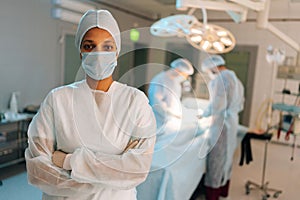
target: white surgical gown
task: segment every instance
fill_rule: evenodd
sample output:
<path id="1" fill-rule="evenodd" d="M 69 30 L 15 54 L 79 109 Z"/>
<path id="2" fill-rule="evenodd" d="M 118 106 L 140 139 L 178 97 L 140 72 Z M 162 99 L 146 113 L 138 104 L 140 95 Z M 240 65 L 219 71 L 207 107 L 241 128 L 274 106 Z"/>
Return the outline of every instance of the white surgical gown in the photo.
<path id="1" fill-rule="evenodd" d="M 28 133 L 29 146 L 25 152 L 29 182 L 43 190 L 43 199 L 52 200 L 64 199 L 81 200 L 113 200 L 126 199 L 131 200 L 136 199 L 136 192 L 135 187 L 145 180 L 150 168 L 155 140 L 155 119 L 151 108 L 145 95 L 136 89 L 113 81 L 108 92 L 92 91 L 84 80 L 52 90 L 43 102 L 39 111 L 30 125 Z M 71 170 L 65 170 L 54 165 L 51 160 L 52 154 L 56 149 L 71 154 L 70 160 Z M 123 152 L 123 151 L 131 138 L 142 138 L 136 148 Z"/>
<path id="2" fill-rule="evenodd" d="M 155 114 L 158 129 L 162 128 L 169 120 L 169 118 L 176 117 L 182 117 L 182 108 L 180 99 L 181 97 L 182 88 L 180 80 L 178 80 L 178 76 L 180 78 L 176 72 L 172 70 L 168 70 L 158 73 L 151 81 L 149 87 L 148 93 L 150 105 L 151 105 Z"/>
<path id="3" fill-rule="evenodd" d="M 209 105 L 202 115 L 205 117 L 212 116 L 212 123 L 209 129 L 209 143 L 212 149 L 208 154 L 207 163 L 207 171 L 205 181 L 205 185 L 214 188 L 218 188 L 226 184 L 226 183 L 230 178 L 234 151 L 236 147 L 236 141 L 238 129 L 238 113 L 243 109 L 244 97 L 244 89 L 242 84 L 236 76 L 234 72 L 230 70 L 222 70 L 218 75 L 218 76 L 209 83 L 210 101 Z"/>

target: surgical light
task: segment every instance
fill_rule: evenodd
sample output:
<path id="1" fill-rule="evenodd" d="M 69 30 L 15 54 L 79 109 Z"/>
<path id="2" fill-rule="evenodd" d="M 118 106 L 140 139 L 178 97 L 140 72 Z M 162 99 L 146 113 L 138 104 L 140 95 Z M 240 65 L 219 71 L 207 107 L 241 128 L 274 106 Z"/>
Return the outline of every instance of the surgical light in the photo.
<path id="1" fill-rule="evenodd" d="M 187 13 L 190 15 L 197 9 L 207 10 L 224 11 L 232 18 L 234 22 L 239 23 L 245 22 L 247 18 L 248 11 L 253 11 L 257 12 L 257 16 L 256 21 L 257 28 L 266 29 L 286 43 L 291 47 L 296 50 L 299 58 L 300 58 L 300 50 L 300 44 L 292 38 L 290 37 L 270 23 L 268 18 L 271 4 L 271 0 L 176 0 L 176 9 L 185 11 L 189 9 L 191 10 Z M 220 37 L 226 36 L 226 32 L 221 31 L 216 33 Z M 296 62 L 300 67 L 300 59 Z M 233 45 L 236 41 L 232 41 Z M 229 48 L 225 47 L 225 51 Z"/>
<path id="2" fill-rule="evenodd" d="M 191 33 L 198 34 L 203 34 L 203 31 L 199 29 L 193 28 L 191 28 Z"/>
<path id="3" fill-rule="evenodd" d="M 172 15 L 174 16 L 169 16 L 161 19 L 153 24 L 150 28 L 150 30 L 151 34 L 155 36 L 166 37 L 176 36 L 181 37 L 185 36 L 185 35 L 190 33 L 190 29 L 192 25 L 198 21 L 196 17 L 191 15 Z"/>
<path id="4" fill-rule="evenodd" d="M 222 52 L 224 51 L 225 46 L 220 42 L 215 42 L 214 41 L 213 46 L 217 51 Z"/>
<path id="5" fill-rule="evenodd" d="M 212 24 L 204 24 L 199 22 L 194 24 L 191 30 L 203 30 L 197 34 L 192 33 L 188 35 L 186 35 L 187 41 L 194 47 L 201 50 L 208 52 L 208 53 L 217 54 L 225 53 L 231 51 L 234 47 L 236 42 L 234 36 L 229 31 L 224 28 L 223 27 Z M 202 40 L 200 41 L 195 40 L 196 35 L 201 36 Z"/>
<path id="6" fill-rule="evenodd" d="M 199 35 L 195 35 L 197 36 L 191 36 L 190 40 L 191 38 L 191 41 L 196 42 L 201 42 L 202 41 L 202 37 Z"/>
<path id="7" fill-rule="evenodd" d="M 226 36 L 227 36 L 227 32 L 225 31 L 218 31 L 217 34 L 219 37 Z"/>
<path id="8" fill-rule="evenodd" d="M 223 37 L 219 40 L 225 45 L 228 46 L 232 45 L 232 41 L 228 38 L 227 37 Z"/>
<path id="9" fill-rule="evenodd" d="M 200 44 L 201 48 L 206 51 L 210 48 L 211 48 L 212 44 L 208 41 L 202 41 Z"/>
<path id="10" fill-rule="evenodd" d="M 166 37 L 176 36 L 179 37 L 185 37 L 190 44 L 194 47 L 212 54 L 217 54 L 226 53 L 230 51 L 234 48 L 236 42 L 234 36 L 226 29 L 220 26 L 212 24 L 207 24 L 207 18 L 205 9 L 202 9 L 203 15 L 203 23 L 199 22 L 193 15 L 182 15 L 184 14 L 170 16 L 161 19 L 153 24 L 150 29 L 151 34 L 155 36 Z"/>

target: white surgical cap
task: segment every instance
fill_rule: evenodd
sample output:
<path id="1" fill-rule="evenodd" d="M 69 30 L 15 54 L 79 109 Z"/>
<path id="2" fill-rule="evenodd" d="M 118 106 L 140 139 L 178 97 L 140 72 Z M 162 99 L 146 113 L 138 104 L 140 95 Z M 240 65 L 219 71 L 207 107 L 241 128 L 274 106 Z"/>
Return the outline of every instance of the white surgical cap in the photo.
<path id="1" fill-rule="evenodd" d="M 205 71 L 209 69 L 212 69 L 219 66 L 225 65 L 225 62 L 223 58 L 219 55 L 212 55 L 202 61 L 202 67 L 201 65 L 202 71 Z"/>
<path id="2" fill-rule="evenodd" d="M 120 52 L 121 46 L 120 30 L 116 21 L 110 12 L 106 10 L 88 10 L 82 17 L 78 25 L 77 31 L 75 37 L 75 45 L 76 47 L 79 51 L 80 53 L 80 48 L 82 40 L 85 34 L 91 29 L 97 27 L 105 30 L 109 32 L 112 36 L 116 44 L 118 53 Z"/>
<path id="3" fill-rule="evenodd" d="M 185 73 L 189 75 L 191 75 L 195 72 L 194 71 L 192 64 L 186 59 L 180 58 L 177 59 L 171 62 L 170 67 L 171 65 L 171 68 L 179 70 L 181 72 Z"/>

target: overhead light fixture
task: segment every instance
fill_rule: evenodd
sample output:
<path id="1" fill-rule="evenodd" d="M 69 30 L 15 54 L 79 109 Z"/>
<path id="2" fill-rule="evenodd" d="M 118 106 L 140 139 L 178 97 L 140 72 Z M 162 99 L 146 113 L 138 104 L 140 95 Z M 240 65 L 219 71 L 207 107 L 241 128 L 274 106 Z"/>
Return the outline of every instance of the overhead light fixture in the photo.
<path id="1" fill-rule="evenodd" d="M 202 37 L 200 35 L 196 35 L 191 37 L 190 36 L 191 41 L 195 42 L 196 43 L 200 43 L 202 41 Z"/>
<path id="2" fill-rule="evenodd" d="M 195 28 L 191 28 L 191 30 L 190 30 L 192 34 L 203 34 L 203 30 L 202 30 Z"/>
<path id="3" fill-rule="evenodd" d="M 57 6 L 71 10 L 82 13 L 84 13 L 89 10 L 95 10 L 96 8 L 96 6 L 89 4 L 81 2 L 74 0 L 52 0 L 52 4 Z"/>
<path id="4" fill-rule="evenodd" d="M 190 9 L 187 16 L 192 17 L 193 12 L 197 9 L 202 9 L 202 11 L 207 9 L 219 11 L 226 11 L 236 23 L 240 23 L 246 21 L 247 15 L 249 9 L 258 12 L 257 17 L 257 27 L 259 28 L 266 29 L 285 42 L 290 46 L 297 51 L 299 59 L 300 57 L 300 46 L 298 42 L 294 40 L 271 24 L 268 19 L 271 1 L 272 0 L 221 0 L 217 1 L 207 0 L 176 0 L 176 10 L 186 10 Z M 186 31 L 186 25 L 184 20 L 179 20 L 179 22 L 175 20 L 171 21 L 165 25 L 165 29 L 169 31 L 164 31 L 163 26 L 158 27 L 161 29 L 152 35 L 161 36 L 180 36 L 184 35 L 190 43 L 195 47 L 206 51 L 210 53 L 226 53 L 233 49 L 235 45 L 235 40 L 233 36 L 229 31 L 222 27 L 206 23 L 206 11 L 203 15 L 203 25 L 199 22 L 193 23 L 194 27 L 189 25 L 189 31 Z M 184 19 L 188 17 L 176 15 Z M 172 24 L 173 29 L 170 29 L 170 24 Z M 172 16 L 172 20 L 176 18 L 176 16 Z M 201 40 L 196 36 L 201 36 Z M 300 59 L 296 62 L 300 64 Z M 211 27 L 213 28 L 208 28 L 207 26 Z"/>
<path id="5" fill-rule="evenodd" d="M 82 16 L 82 14 L 75 13 L 71 11 L 62 9 L 60 8 L 52 8 L 51 13 L 51 14 L 53 18 L 62 20 L 68 22 L 76 24 L 78 24 Z"/>
<path id="6" fill-rule="evenodd" d="M 195 24 L 194 24 L 191 30 L 202 30 L 196 33 L 192 31 L 191 32 L 191 34 L 187 35 L 186 36 L 188 42 L 194 47 L 212 54 L 217 54 L 226 53 L 230 51 L 235 47 L 236 41 L 232 33 L 223 27 L 212 24 L 204 24 L 199 22 Z M 201 41 L 193 39 L 198 36 L 199 36 L 203 39 Z"/>
<path id="7" fill-rule="evenodd" d="M 233 41 L 227 37 L 222 37 L 220 40 L 223 44 L 227 46 L 231 46 L 233 43 Z"/>
<path id="8" fill-rule="evenodd" d="M 269 13 L 271 2 L 271 0 L 217 0 L 219 1 L 213 0 L 176 0 L 176 9 L 185 11 L 190 9 L 189 14 L 192 15 L 191 11 L 195 11 L 197 9 L 204 9 L 220 11 L 225 11 L 232 18 L 234 22 L 238 23 L 245 22 L 247 18 L 248 10 L 257 11 L 257 17 L 256 24 L 258 28 L 265 29 L 269 31 L 297 51 L 299 59 L 297 63 L 298 63 L 300 67 L 300 44 L 270 23 L 268 17 L 269 17 Z M 224 39 L 222 39 L 225 45 Z"/>
<path id="9" fill-rule="evenodd" d="M 212 24 L 207 24 L 207 17 L 206 10 L 202 8 L 203 16 L 203 23 L 199 22 L 195 16 L 191 15 L 182 15 L 184 14 L 169 16 L 165 18 L 161 19 L 153 24 L 150 29 L 151 34 L 156 36 L 165 37 L 177 36 L 180 37 L 185 37 L 190 44 L 194 47 L 212 54 L 217 54 L 226 53 L 232 50 L 236 43 L 235 39 L 232 33 L 223 27 Z"/>
<path id="10" fill-rule="evenodd" d="M 210 42 L 206 40 L 207 41 L 201 41 L 200 45 L 201 43 L 201 48 L 205 51 L 206 51 L 210 48 L 211 48 L 212 45 L 211 42 Z"/>
<path id="11" fill-rule="evenodd" d="M 151 34 L 155 36 L 166 37 L 176 36 L 180 37 L 184 37 L 185 35 L 190 33 L 190 29 L 192 25 L 198 21 L 196 17 L 191 15 L 184 15 L 178 14 L 180 15 L 175 15 L 166 17 L 161 19 L 153 24 L 150 28 L 150 30 Z"/>
<path id="12" fill-rule="evenodd" d="M 220 37 L 227 36 L 227 32 L 222 30 L 221 31 L 217 31 L 216 34 Z"/>

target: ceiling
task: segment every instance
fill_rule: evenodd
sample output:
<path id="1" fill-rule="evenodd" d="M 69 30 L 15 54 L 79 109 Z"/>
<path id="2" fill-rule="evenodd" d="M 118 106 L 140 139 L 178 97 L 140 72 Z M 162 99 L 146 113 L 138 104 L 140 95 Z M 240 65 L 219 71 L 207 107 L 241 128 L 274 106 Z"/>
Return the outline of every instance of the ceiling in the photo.
<path id="1" fill-rule="evenodd" d="M 176 0 L 115 0 L 91 0 L 91 1 L 126 12 L 141 18 L 151 21 L 156 21 L 161 18 L 172 15 L 177 14 L 187 14 L 187 11 L 180 11 L 176 10 Z M 300 20 L 300 11 L 299 13 L 300 5 L 300 0 L 271 0 L 270 18 L 281 19 L 285 20 L 289 18 L 298 19 Z M 208 10 L 208 16 L 209 20 L 231 20 L 229 16 L 224 12 Z M 248 19 L 255 19 L 257 14 L 253 11 L 249 11 L 248 15 Z M 201 12 L 199 9 L 193 14 L 198 18 L 202 18 Z M 210 0 L 213 1 L 229 1 L 227 0 Z M 251 0 L 254 1 L 263 1 L 261 0 Z"/>
<path id="2" fill-rule="evenodd" d="M 103 4 L 104 5 L 113 7 L 124 11 L 132 13 L 130 14 L 135 14 L 146 19 L 154 21 L 160 18 L 174 14 L 180 13 L 184 13 L 176 10 L 176 0 L 122 0 L 124 1 L 116 0 L 92 0 L 92 1 Z"/>

